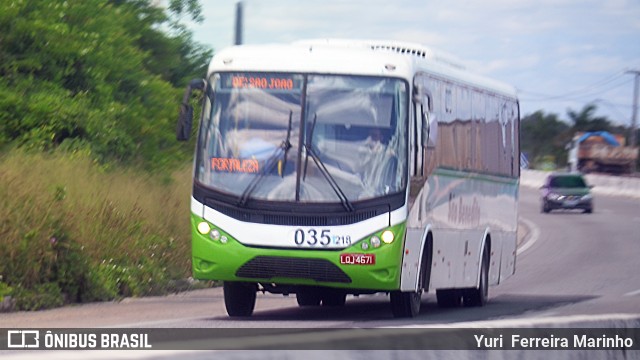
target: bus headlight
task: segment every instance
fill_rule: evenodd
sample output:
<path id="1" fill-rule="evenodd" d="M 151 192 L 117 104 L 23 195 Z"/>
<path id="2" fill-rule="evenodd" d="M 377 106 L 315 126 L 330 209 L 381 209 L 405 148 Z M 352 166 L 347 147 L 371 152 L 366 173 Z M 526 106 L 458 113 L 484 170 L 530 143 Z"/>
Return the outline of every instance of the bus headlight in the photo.
<path id="1" fill-rule="evenodd" d="M 198 232 L 204 235 L 210 232 L 211 230 L 211 229 L 210 225 L 206 222 L 203 221 L 198 224 L 197 227 Z"/>
<path id="2" fill-rule="evenodd" d="M 219 231 L 216 229 L 214 229 L 210 231 L 210 235 L 213 240 L 219 240 L 221 235 Z"/>
<path id="3" fill-rule="evenodd" d="M 381 238 L 384 243 L 389 244 L 393 242 L 394 240 L 394 235 L 392 231 L 388 230 L 387 230 L 382 233 Z"/>
<path id="4" fill-rule="evenodd" d="M 373 248 L 377 248 L 380 247 L 381 243 L 381 241 L 379 237 L 374 235 L 374 236 L 371 237 L 370 241 L 371 245 Z"/>

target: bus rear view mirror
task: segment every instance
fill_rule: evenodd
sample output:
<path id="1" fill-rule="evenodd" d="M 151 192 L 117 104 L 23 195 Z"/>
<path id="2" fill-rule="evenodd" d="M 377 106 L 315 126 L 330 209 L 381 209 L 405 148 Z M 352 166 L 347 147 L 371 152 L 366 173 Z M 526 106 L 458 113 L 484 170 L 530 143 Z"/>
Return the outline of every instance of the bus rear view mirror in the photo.
<path id="1" fill-rule="evenodd" d="M 201 79 L 194 79 L 189 84 L 185 90 L 180 108 L 176 129 L 176 139 L 179 141 L 185 141 L 189 139 L 191 132 L 193 117 L 193 108 L 190 103 L 190 98 L 194 88 L 201 91 L 204 90 L 205 82 Z"/>
<path id="2" fill-rule="evenodd" d="M 176 131 L 176 139 L 179 141 L 186 141 L 189 139 L 191 131 L 193 115 L 193 107 L 189 104 L 181 104 L 179 112 L 179 116 Z"/>

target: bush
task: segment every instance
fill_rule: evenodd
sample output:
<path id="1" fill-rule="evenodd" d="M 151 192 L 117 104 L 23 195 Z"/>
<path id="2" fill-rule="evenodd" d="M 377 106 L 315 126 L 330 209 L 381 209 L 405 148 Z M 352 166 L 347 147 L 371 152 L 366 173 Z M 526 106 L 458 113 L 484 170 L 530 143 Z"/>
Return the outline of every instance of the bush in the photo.
<path id="1" fill-rule="evenodd" d="M 81 153 L 30 154 L 15 150 L 0 159 L 0 259 L 0 275 L 3 282 L 12 288 L 18 309 L 35 310 L 67 303 L 110 300 L 128 296 L 139 296 L 163 293 L 170 289 L 171 280 L 186 278 L 190 272 L 190 233 L 188 220 L 190 183 L 190 166 L 186 165 L 167 180 L 164 174 L 143 173 L 132 170 L 107 170 L 91 161 L 89 155 Z"/>
<path id="2" fill-rule="evenodd" d="M 0 282 L 0 302 L 2 302 L 3 301 L 5 296 L 11 295 L 12 291 L 12 288 L 7 284 L 1 281 Z"/>
<path id="3" fill-rule="evenodd" d="M 64 303 L 64 297 L 60 288 L 56 283 L 45 283 L 43 284 L 37 284 L 29 288 L 25 288 L 20 286 L 15 289 L 14 294 L 16 301 L 15 306 L 17 310 L 39 310 L 53 307 L 60 306 Z"/>

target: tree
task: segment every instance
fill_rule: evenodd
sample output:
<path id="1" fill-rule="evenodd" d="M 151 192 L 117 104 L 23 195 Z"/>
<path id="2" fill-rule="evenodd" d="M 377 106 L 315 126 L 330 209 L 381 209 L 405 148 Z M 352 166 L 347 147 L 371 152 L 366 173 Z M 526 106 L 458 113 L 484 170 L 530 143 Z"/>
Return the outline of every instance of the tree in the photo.
<path id="1" fill-rule="evenodd" d="M 564 148 L 564 144 L 561 140 L 561 136 L 569 129 L 569 125 L 558 119 L 557 114 L 545 114 L 541 109 L 533 114 L 525 116 L 521 121 L 521 147 L 523 152 L 527 154 L 534 166 L 539 164 L 546 157 L 552 156 L 556 164 L 560 164 L 567 160 Z"/>
<path id="2" fill-rule="evenodd" d="M 580 112 L 576 112 L 570 109 L 566 112 L 573 124 L 571 130 L 574 132 L 604 131 L 611 131 L 613 127 L 610 121 L 605 117 L 596 117 L 594 114 L 598 107 L 594 104 L 586 104 Z"/>
<path id="3" fill-rule="evenodd" d="M 96 157 L 104 161 L 142 161 L 153 166 L 163 163 L 181 153 L 186 155 L 191 152 L 173 140 L 176 109 L 184 83 L 194 77 L 203 77 L 211 50 L 194 43 L 190 33 L 180 23 L 180 18 L 186 15 L 196 19 L 200 17 L 197 0 L 171 0 L 169 9 L 162 9 L 145 0 L 87 0 L 81 1 L 18 0 L 0 3 L 0 144 L 13 143 L 20 146 L 44 150 L 60 147 L 89 149 Z"/>
<path id="4" fill-rule="evenodd" d="M 136 43 L 143 51 L 150 53 L 144 64 L 151 72 L 161 75 L 162 78 L 175 86 L 182 87 L 190 80 L 195 77 L 204 77 L 212 53 L 210 49 L 194 42 L 192 34 L 182 22 L 188 20 L 199 22 L 203 20 L 201 13 L 201 6 L 197 0 L 170 0 L 166 9 L 151 5 L 149 1 L 143 0 L 111 0 L 126 11 L 129 15 L 126 22 L 127 32 L 133 34 L 139 34 Z"/>

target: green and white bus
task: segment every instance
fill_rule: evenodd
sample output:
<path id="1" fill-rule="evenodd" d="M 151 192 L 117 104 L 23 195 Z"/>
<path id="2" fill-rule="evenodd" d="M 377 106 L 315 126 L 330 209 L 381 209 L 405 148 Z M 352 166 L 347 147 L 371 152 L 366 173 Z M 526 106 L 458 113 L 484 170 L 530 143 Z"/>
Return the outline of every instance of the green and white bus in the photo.
<path id="1" fill-rule="evenodd" d="M 488 286 L 498 284 L 515 272 L 518 185 L 519 181 L 519 109 L 515 88 L 468 72 L 452 57 L 417 44 L 358 40 L 312 40 L 280 45 L 241 45 L 222 50 L 212 58 L 206 78 L 192 81 L 185 92 L 177 128 L 178 140 L 188 139 L 194 110 L 188 105 L 192 90 L 199 89 L 204 95 L 195 153 L 191 211 L 193 276 L 198 279 L 223 281 L 225 305 L 230 317 L 252 315 L 258 291 L 295 296 L 300 306 L 343 306 L 347 295 L 388 293 L 394 317 L 411 317 L 419 314 L 422 292 L 435 292 L 439 307 L 482 306 L 488 299 Z"/>

